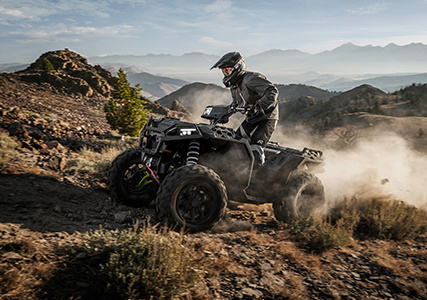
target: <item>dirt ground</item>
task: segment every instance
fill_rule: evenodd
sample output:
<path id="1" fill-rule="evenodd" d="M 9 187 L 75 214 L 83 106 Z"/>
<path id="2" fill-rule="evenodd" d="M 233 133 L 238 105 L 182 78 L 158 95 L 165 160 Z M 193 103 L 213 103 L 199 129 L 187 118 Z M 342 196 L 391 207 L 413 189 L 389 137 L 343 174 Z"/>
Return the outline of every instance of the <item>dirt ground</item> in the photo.
<path id="1" fill-rule="evenodd" d="M 347 248 L 330 251 L 321 255 L 310 254 L 300 249 L 278 225 L 275 221 L 269 205 L 260 206 L 244 205 L 235 210 L 228 210 L 226 218 L 211 231 L 187 235 L 186 239 L 191 240 L 212 264 L 210 271 L 206 273 L 205 281 L 192 289 L 181 299 L 427 299 L 427 236 L 411 241 L 396 242 L 388 241 L 355 241 Z M 143 222 L 149 219 L 154 225 L 157 221 L 154 208 L 134 208 L 121 205 L 112 200 L 107 189 L 101 185 L 82 187 L 70 180 L 59 180 L 53 177 L 28 174 L 0 174 L 0 233 L 3 239 L 24 234 L 27 229 L 37 235 L 41 234 L 40 239 L 49 241 L 57 245 L 73 245 L 77 243 L 81 234 L 101 227 L 107 229 L 123 229 L 132 227 L 135 222 Z M 62 264 L 61 270 L 46 285 L 42 285 L 43 299 L 89 299 L 93 283 L 92 266 L 82 258 L 82 253 L 67 252 L 67 258 L 57 256 L 52 260 Z M 42 299 L 27 294 L 26 296 L 6 297 L 0 299 Z M 3 251 L 2 264 L 11 264 L 10 258 Z"/>

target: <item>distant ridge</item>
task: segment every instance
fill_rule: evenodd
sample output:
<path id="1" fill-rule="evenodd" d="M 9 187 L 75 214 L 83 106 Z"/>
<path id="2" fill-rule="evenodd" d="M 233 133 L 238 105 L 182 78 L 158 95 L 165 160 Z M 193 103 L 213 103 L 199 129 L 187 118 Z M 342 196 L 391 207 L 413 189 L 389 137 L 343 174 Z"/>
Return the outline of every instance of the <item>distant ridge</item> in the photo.
<path id="1" fill-rule="evenodd" d="M 177 90 L 185 85 L 189 84 L 190 82 L 183 80 L 162 76 L 158 76 L 145 72 L 138 73 L 132 73 L 128 74 L 128 78 L 129 82 L 133 85 L 139 84 L 143 89 L 143 95 L 150 99 L 154 101 L 159 99 Z"/>
<path id="2" fill-rule="evenodd" d="M 401 78 L 402 85 L 393 76 L 413 75 L 426 73 L 427 67 L 427 45 L 416 43 L 400 46 L 393 43 L 383 47 L 370 45 L 362 46 L 346 43 L 334 49 L 313 54 L 293 49 L 288 50 L 274 49 L 245 57 L 248 70 L 259 72 L 267 76 L 269 80 L 277 84 L 300 84 L 313 85 L 323 89 L 341 91 L 350 89 L 365 83 L 370 84 L 387 91 L 393 91 L 411 83 L 412 78 Z M 190 82 L 200 82 L 221 84 L 222 75 L 216 70 L 210 70 L 211 66 L 219 59 L 220 55 L 213 55 L 201 53 L 189 53 L 179 56 L 166 54 L 128 55 L 117 55 L 92 57 L 88 58 L 90 62 L 101 65 L 115 63 L 125 64 L 155 75 L 181 79 Z"/>
<path id="3" fill-rule="evenodd" d="M 308 97 L 312 97 L 321 100 L 327 100 L 339 94 L 338 92 L 332 92 L 315 87 L 301 84 L 297 84 L 283 85 L 279 84 L 275 86 L 279 89 L 279 100 L 290 100 L 298 98 L 303 96 Z"/>
<path id="4" fill-rule="evenodd" d="M 215 105 L 226 104 L 231 103 L 231 96 L 228 90 L 217 85 L 201 83 L 198 82 L 187 85 L 176 91 L 156 101 L 164 107 L 171 108 L 173 102 L 178 101 L 182 105 L 187 108 L 191 108 L 200 104 L 201 103 L 206 103 L 203 106 L 211 104 Z"/>

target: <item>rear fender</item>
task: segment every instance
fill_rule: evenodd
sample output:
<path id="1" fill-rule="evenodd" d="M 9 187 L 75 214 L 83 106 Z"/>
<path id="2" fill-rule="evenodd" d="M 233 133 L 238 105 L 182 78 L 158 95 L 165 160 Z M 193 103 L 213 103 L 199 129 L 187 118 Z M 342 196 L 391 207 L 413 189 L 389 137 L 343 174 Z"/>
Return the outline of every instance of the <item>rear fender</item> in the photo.
<path id="1" fill-rule="evenodd" d="M 202 154 L 199 160 L 199 164 L 205 165 L 211 168 L 219 175 L 226 185 L 229 195 L 241 194 L 243 190 L 249 186 L 252 175 L 254 161 L 254 157 L 248 142 L 245 140 L 237 141 L 226 141 L 222 140 L 210 140 L 209 142 L 210 146 L 216 148 Z"/>

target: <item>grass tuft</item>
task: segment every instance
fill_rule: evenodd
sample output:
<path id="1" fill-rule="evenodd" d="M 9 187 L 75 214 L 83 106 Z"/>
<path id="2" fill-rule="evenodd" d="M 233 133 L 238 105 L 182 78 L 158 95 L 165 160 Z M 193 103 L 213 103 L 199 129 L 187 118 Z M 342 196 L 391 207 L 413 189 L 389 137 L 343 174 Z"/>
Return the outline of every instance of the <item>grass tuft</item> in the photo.
<path id="1" fill-rule="evenodd" d="M 367 238 L 389 239 L 401 241 L 407 239 L 413 239 L 427 232 L 427 212 L 416 207 L 405 203 L 401 201 L 374 198 L 370 201 L 359 206 L 359 209 L 361 213 L 360 221 L 357 226 L 357 230 L 360 236 Z"/>
<path id="2" fill-rule="evenodd" d="M 183 235 L 172 237 L 166 228 L 157 233 L 152 227 L 146 226 L 139 230 L 135 228 L 122 231 L 111 231 L 99 230 L 88 233 L 85 237 L 87 251 L 93 255 L 105 257 L 105 262 L 101 263 L 101 270 L 105 277 L 105 281 L 102 281 L 103 290 L 106 294 L 101 296 L 109 295 L 116 299 L 170 299 L 182 293 L 195 284 L 199 277 L 199 271 L 190 251 L 183 243 Z"/>
<path id="3" fill-rule="evenodd" d="M 333 225 L 330 220 L 310 218 L 308 219 L 299 221 L 292 224 L 290 230 L 294 234 L 295 238 L 301 242 L 304 248 L 311 252 L 318 253 L 322 253 L 332 249 L 335 249 L 346 246 L 352 242 L 351 232 L 344 221 L 344 219 L 340 219 Z"/>
<path id="4" fill-rule="evenodd" d="M 9 164 L 12 162 L 17 153 L 16 149 L 18 145 L 14 139 L 10 137 L 8 133 L 0 128 L 0 170 L 4 169 Z"/>
<path id="5" fill-rule="evenodd" d="M 339 205 L 332 209 L 329 217 L 335 222 L 345 226 L 347 231 L 353 233 L 356 237 L 361 238 L 370 239 L 368 238 L 398 240 L 413 239 L 427 232 L 427 212 L 416 207 L 395 199 L 389 196 L 384 196 L 365 199 L 360 199 L 354 198 L 346 200 Z"/>

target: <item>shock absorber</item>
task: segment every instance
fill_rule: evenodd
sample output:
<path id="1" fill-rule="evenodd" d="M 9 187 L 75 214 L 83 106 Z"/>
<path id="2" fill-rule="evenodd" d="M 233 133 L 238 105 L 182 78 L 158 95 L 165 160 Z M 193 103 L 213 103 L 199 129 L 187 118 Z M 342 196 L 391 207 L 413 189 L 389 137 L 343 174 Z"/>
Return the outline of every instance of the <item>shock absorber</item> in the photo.
<path id="1" fill-rule="evenodd" d="M 196 165 L 198 162 L 200 151 L 200 143 L 197 141 L 193 141 L 191 142 L 190 142 L 188 151 L 187 156 L 186 164 L 189 165 Z"/>

